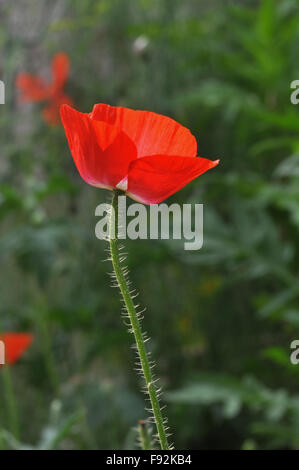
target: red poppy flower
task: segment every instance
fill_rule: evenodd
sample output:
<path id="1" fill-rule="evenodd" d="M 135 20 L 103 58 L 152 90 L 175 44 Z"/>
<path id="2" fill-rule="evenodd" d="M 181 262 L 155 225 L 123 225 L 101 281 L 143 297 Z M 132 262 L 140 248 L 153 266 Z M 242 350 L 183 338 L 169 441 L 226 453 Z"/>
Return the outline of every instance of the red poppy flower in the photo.
<path id="1" fill-rule="evenodd" d="M 5 350 L 5 364 L 12 364 L 16 362 L 23 354 L 28 348 L 31 344 L 33 340 L 33 335 L 26 333 L 5 333 L 0 336 L 0 341 L 4 342 Z"/>
<path id="2" fill-rule="evenodd" d="M 218 164 L 219 160 L 213 161 L 196 156 L 197 152 L 197 145 L 196 140 L 189 130 L 170 118 L 149 111 L 137 111 L 121 107 L 114 107 L 104 104 L 96 104 L 90 114 L 78 112 L 67 105 L 61 106 L 61 116 L 71 152 L 79 173 L 86 182 L 94 186 L 112 189 L 116 188 L 122 190 L 128 195 L 139 202 L 147 204 L 155 204 L 162 201 L 183 187 L 192 180 Z"/>
<path id="3" fill-rule="evenodd" d="M 73 101 L 64 91 L 64 87 L 69 76 L 70 64 L 68 56 L 64 52 L 59 52 L 53 56 L 51 67 L 51 81 L 47 82 L 44 78 L 25 73 L 22 73 L 17 76 L 16 83 L 17 88 L 21 91 L 20 100 L 23 102 L 36 102 L 47 101 L 47 106 L 43 109 L 42 114 L 47 123 L 53 125 L 59 123 L 59 110 L 61 105 L 65 103 L 66 104 L 73 105 Z"/>

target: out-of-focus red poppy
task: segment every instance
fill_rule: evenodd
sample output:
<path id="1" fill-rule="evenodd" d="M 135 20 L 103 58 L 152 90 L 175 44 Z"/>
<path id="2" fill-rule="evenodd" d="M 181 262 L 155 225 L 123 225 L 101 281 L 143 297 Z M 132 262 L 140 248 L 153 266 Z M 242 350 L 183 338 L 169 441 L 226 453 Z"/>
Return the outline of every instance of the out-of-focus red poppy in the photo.
<path id="1" fill-rule="evenodd" d="M 28 333 L 5 333 L 0 335 L 0 339 L 4 344 L 4 348 L 5 352 L 4 354 L 5 364 L 14 364 L 23 354 L 29 347 L 33 341 L 33 336 Z"/>
<path id="2" fill-rule="evenodd" d="M 147 204 L 155 204 L 162 201 L 183 187 L 192 180 L 218 164 L 219 160 L 213 161 L 197 156 L 197 145 L 196 140 L 189 130 L 169 117 L 146 111 L 137 111 L 122 107 L 114 107 L 104 104 L 96 104 L 90 114 L 78 112 L 67 105 L 61 106 L 61 116 L 72 155 L 78 170 L 83 179 L 92 186 L 123 190 L 126 194 L 139 202 Z"/>
<path id="3" fill-rule="evenodd" d="M 23 102 L 47 102 L 42 114 L 46 122 L 51 125 L 57 125 L 60 121 L 59 110 L 61 105 L 64 104 L 73 105 L 73 100 L 63 90 L 69 75 L 70 63 L 68 56 L 64 52 L 59 52 L 53 56 L 51 67 L 51 81 L 47 82 L 43 77 L 33 75 L 25 73 L 20 73 L 16 79 L 16 85 L 20 92 L 20 100 Z"/>

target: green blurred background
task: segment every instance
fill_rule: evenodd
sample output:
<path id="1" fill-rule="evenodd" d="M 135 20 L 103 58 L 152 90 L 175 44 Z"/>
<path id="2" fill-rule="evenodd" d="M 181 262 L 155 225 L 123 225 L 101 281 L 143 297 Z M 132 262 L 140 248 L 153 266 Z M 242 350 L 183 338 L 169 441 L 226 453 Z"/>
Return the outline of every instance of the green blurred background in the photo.
<path id="1" fill-rule="evenodd" d="M 204 246 L 200 251 L 184 252 L 181 242 L 144 240 L 126 241 L 132 283 L 140 290 L 139 304 L 147 306 L 144 321 L 163 388 L 174 443 L 177 449 L 295 449 L 299 447 L 299 366 L 290 364 L 290 342 L 299 337 L 298 231 L 299 225 L 299 111 L 290 101 L 290 82 L 299 78 L 299 9 L 298 0 L 231 1 L 179 0 L 20 0 L 16 2 L 0 1 L 0 77 L 6 84 L 6 104 L 0 106 L 1 157 L 0 234 L 0 313 L 1 331 L 32 331 L 35 343 L 18 363 L 9 368 L 18 408 L 18 422 L 13 410 L 2 368 L 0 372 L 0 448 L 95 449 L 135 449 L 137 420 L 146 417 L 140 380 L 133 370 L 132 339 L 121 320 L 119 294 L 110 285 L 106 243 L 95 238 L 95 206 L 109 200 L 109 193 L 89 186 L 82 181 L 73 164 L 62 127 L 49 128 L 41 118 L 39 104 L 20 104 L 14 82 L 19 71 L 48 76 L 52 56 L 63 49 L 70 57 L 72 72 L 66 88 L 81 111 L 88 112 L 98 102 L 150 110 L 171 116 L 191 129 L 198 141 L 200 155 L 212 159 L 221 158 L 221 164 L 170 198 L 167 202 L 204 203 Z"/>

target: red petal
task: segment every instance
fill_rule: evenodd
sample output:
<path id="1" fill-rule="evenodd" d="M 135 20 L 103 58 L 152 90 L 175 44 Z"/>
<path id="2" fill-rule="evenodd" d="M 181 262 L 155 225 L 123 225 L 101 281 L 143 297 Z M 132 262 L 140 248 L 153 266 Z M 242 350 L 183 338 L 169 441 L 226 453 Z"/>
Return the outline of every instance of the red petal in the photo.
<path id="1" fill-rule="evenodd" d="M 151 112 L 145 111 L 137 111 L 122 107 L 114 107 L 104 104 L 95 105 L 91 114 L 91 118 L 100 121 L 104 121 L 121 129 L 126 133 L 135 144 L 138 152 L 138 158 L 148 155 L 162 154 L 167 155 L 177 155 L 195 157 L 197 152 L 197 145 L 196 140 L 189 130 L 172 119 L 168 117 Z"/>
<path id="2" fill-rule="evenodd" d="M 70 149 L 76 165 L 83 179 L 88 183 L 95 186 L 114 187 L 127 175 L 130 162 L 137 158 L 137 152 L 135 146 L 128 136 L 118 128 L 110 125 L 104 122 L 92 121 L 88 114 L 81 113 L 66 105 L 61 106 L 61 117 L 68 141 Z"/>
<path id="3" fill-rule="evenodd" d="M 6 333 L 0 336 L 0 340 L 4 342 L 5 348 L 5 364 L 12 364 L 16 362 L 23 354 L 26 351 L 33 341 L 33 337 L 31 334 L 23 333 Z"/>
<path id="4" fill-rule="evenodd" d="M 43 79 L 39 77 L 28 74 L 19 74 L 16 79 L 16 85 L 18 89 L 22 92 L 20 97 L 23 102 L 34 101 L 41 101 L 47 99 L 49 95 L 49 87 Z"/>
<path id="5" fill-rule="evenodd" d="M 157 155 L 142 158 L 132 162 L 129 167 L 128 186 L 127 194 L 138 201 L 147 204 L 157 204 L 179 190 L 192 180 L 203 173 L 217 165 L 219 161 L 211 161 L 202 157 L 187 158 L 179 156 Z"/>
<path id="6" fill-rule="evenodd" d="M 70 62 L 68 56 L 64 52 L 59 52 L 54 55 L 51 66 L 52 68 L 52 84 L 54 92 L 62 89 L 69 75 L 70 66 Z"/>

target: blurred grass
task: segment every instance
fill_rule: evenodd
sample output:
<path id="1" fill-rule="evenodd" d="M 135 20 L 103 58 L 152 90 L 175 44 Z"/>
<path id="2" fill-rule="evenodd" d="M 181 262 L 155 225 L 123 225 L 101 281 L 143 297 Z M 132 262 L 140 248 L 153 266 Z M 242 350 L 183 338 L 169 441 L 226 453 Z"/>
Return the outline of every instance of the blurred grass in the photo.
<path id="1" fill-rule="evenodd" d="M 156 0 L 115 0 L 38 2 L 29 0 L 16 3 L 0 2 L 2 22 L 0 28 L 0 71 L 6 86 L 6 104 L 0 108 L 1 149 L 0 176 L 1 329 L 6 330 L 30 330 L 36 335 L 33 347 L 11 371 L 20 413 L 20 441 L 10 434 L 5 400 L 0 402 L 1 444 L 2 448 L 132 448 L 136 441 L 135 425 L 145 417 L 139 383 L 132 371 L 131 339 L 121 321 L 119 297 L 109 286 L 109 265 L 104 243 L 94 238 L 95 207 L 110 196 L 83 184 L 72 162 L 62 129 L 49 129 L 41 119 L 38 105 L 19 105 L 13 81 L 18 71 L 47 74 L 52 54 L 62 49 L 70 55 L 71 75 L 67 88 L 80 110 L 88 112 L 97 101 L 166 113 L 190 128 L 199 142 L 199 155 L 221 159 L 220 167 L 192 183 L 168 201 L 204 203 L 204 249 L 190 253 L 171 241 L 127 241 L 132 282 L 140 291 L 140 303 L 148 307 L 143 323 L 153 340 L 152 347 L 168 402 L 169 419 L 177 449 L 254 448 L 258 449 L 299 448 L 298 369 L 289 363 L 290 342 L 298 337 L 299 315 L 298 304 L 299 148 L 297 108 L 290 103 L 290 82 L 299 77 L 297 54 L 299 43 L 299 8 L 297 0 L 269 0 L 245 2 Z"/>

